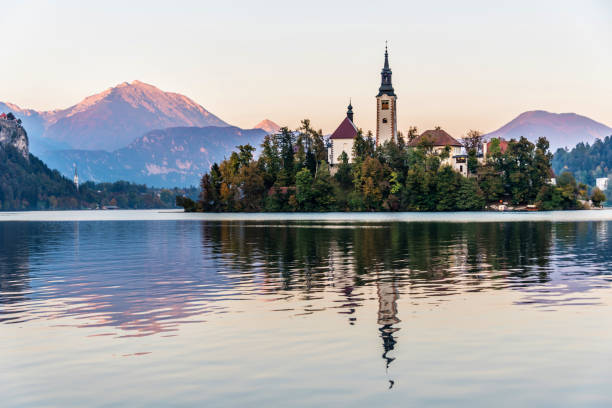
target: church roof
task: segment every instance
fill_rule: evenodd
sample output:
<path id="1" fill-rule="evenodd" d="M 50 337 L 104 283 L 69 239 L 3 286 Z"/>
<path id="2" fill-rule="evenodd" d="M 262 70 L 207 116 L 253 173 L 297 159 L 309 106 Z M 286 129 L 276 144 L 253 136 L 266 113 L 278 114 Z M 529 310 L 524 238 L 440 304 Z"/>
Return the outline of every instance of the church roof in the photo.
<path id="1" fill-rule="evenodd" d="M 338 127 L 332 134 L 329 139 L 353 139 L 358 133 L 357 129 L 351 120 L 347 116 Z"/>
<path id="2" fill-rule="evenodd" d="M 451 136 L 445 131 L 441 129 L 434 129 L 432 130 L 428 130 L 424 132 L 419 136 L 412 140 L 409 144 L 411 146 L 418 146 L 424 139 L 428 139 L 435 146 L 453 146 L 460 147 L 463 145 Z"/>

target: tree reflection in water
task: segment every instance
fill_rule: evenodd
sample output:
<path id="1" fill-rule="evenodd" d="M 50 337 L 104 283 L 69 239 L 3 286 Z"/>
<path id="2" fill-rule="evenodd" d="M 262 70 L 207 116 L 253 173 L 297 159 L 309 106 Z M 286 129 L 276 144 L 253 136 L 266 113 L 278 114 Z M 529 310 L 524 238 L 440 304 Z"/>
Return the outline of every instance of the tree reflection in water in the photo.
<path id="1" fill-rule="evenodd" d="M 299 223 L 277 224 L 272 223 L 224 222 L 202 224 L 202 238 L 205 248 L 210 247 L 213 253 L 225 255 L 219 270 L 229 271 L 237 281 L 253 280 L 257 274 L 264 274 L 262 292 L 279 292 L 305 298 L 327 290 L 336 292 L 339 313 L 349 314 L 349 324 L 355 324 L 355 309 L 362 304 L 363 294 L 359 287 L 374 285 L 378 300 L 378 328 L 382 341 L 383 357 L 387 369 L 394 359 L 391 355 L 397 343 L 395 334 L 400 330 L 397 303 L 400 295 L 408 295 L 416 299 L 451 295 L 467 291 L 480 291 L 488 288 L 517 287 L 549 281 L 552 231 L 552 223 L 535 223 L 455 224 L 450 223 L 334 224 Z"/>
<path id="2" fill-rule="evenodd" d="M 599 300 L 576 296 L 610 281 L 610 232 L 607 222 L 553 223 L 544 222 L 480 223 L 367 223 L 167 222 L 0 223 L 0 324 L 37 319 L 77 318 L 79 327 L 113 327 L 124 337 L 130 330 L 135 335 L 144 336 L 171 331 L 208 313 L 232 312 L 232 306 L 243 300 L 265 298 L 275 306 L 269 311 L 283 310 L 288 313 L 311 314 L 327 309 L 342 314 L 350 325 L 356 324 L 365 303 L 377 307 L 376 330 L 382 344 L 382 357 L 387 368 L 392 367 L 394 351 L 401 346 L 402 310 L 398 310 L 399 300 L 409 298 L 411 303 L 438 302 L 449 296 L 488 290 L 510 290 L 520 292 L 525 304 L 545 307 L 568 304 L 574 300 L 594 302 Z"/>

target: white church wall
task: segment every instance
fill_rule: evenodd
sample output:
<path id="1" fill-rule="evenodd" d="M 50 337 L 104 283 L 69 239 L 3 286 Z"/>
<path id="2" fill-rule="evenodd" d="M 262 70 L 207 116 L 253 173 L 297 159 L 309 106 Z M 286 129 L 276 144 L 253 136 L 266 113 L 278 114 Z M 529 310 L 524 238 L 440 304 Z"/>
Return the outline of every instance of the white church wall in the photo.
<path id="1" fill-rule="evenodd" d="M 328 159 L 330 164 L 335 165 L 339 163 L 339 157 L 343 151 L 348 155 L 350 164 L 353 160 L 353 147 L 354 139 L 331 139 L 332 146 L 328 153 L 329 154 Z"/>

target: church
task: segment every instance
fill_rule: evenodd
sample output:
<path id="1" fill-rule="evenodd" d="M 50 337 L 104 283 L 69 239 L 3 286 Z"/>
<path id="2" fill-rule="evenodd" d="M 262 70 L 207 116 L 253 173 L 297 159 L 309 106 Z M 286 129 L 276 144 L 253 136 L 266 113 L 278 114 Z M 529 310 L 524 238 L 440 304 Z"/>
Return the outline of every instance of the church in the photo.
<path id="1" fill-rule="evenodd" d="M 388 50 L 385 46 L 384 64 L 381 74 L 381 83 L 378 94 L 376 95 L 377 111 L 376 145 L 380 145 L 387 141 L 396 140 L 397 136 L 397 127 L 396 102 L 397 98 L 392 85 L 392 72 L 389 65 Z M 346 117 L 332 134 L 329 139 L 328 159 L 331 165 L 338 164 L 338 158 L 342 152 L 346 152 L 351 162 L 353 158 L 352 156 L 353 140 L 358 133 L 358 129 L 354 123 L 352 105 L 353 104 L 349 103 Z"/>
<path id="2" fill-rule="evenodd" d="M 376 99 L 376 145 L 379 146 L 391 140 L 397 141 L 397 97 L 392 84 L 392 71 L 390 67 L 388 50 L 385 46 L 384 63 L 381 73 L 381 82 Z M 328 146 L 328 160 L 331 166 L 338 164 L 340 155 L 345 152 L 349 158 L 350 163 L 353 158 L 353 141 L 359 130 L 354 122 L 353 104 L 349 103 L 346 116 L 334 132 L 330 135 Z M 441 129 L 437 129 L 425 131 L 408 145 L 415 146 L 425 138 L 432 143 L 435 152 L 441 152 L 447 145 L 451 150 L 451 156 L 443 162 L 449 165 L 455 170 L 467 176 L 466 156 L 462 151 L 462 144 L 457 140 Z"/>

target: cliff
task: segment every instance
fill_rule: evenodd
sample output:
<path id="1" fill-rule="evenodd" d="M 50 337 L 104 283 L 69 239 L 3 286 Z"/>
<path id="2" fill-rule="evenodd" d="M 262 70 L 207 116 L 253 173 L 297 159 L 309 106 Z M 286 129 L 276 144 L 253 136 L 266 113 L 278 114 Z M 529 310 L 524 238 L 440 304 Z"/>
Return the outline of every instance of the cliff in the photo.
<path id="1" fill-rule="evenodd" d="M 14 119 L 0 118 L 0 147 L 10 146 L 14 147 L 27 161 L 29 156 L 29 145 L 27 133 L 18 120 Z"/>

